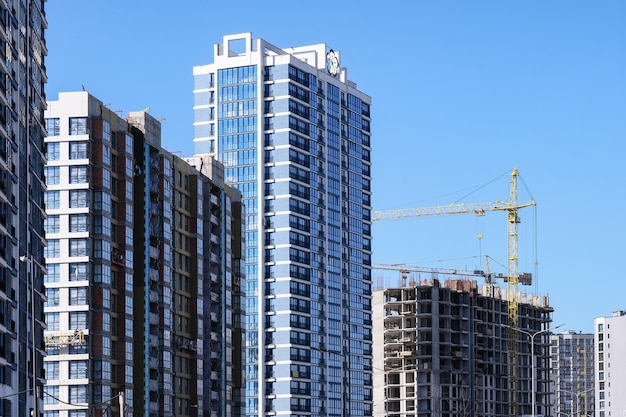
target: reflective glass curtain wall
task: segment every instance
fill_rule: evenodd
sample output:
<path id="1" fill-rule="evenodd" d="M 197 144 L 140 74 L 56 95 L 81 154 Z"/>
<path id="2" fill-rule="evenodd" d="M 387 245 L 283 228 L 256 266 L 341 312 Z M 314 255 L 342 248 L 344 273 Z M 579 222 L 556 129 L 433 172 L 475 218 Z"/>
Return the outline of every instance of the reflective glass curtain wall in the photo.
<path id="1" fill-rule="evenodd" d="M 285 51 L 242 33 L 246 46 L 244 53 L 229 50 L 230 39 L 240 35 L 227 36 L 223 45 L 215 45 L 215 64 L 194 68 L 195 84 L 194 99 L 196 154 L 213 153 L 225 166 L 225 181 L 234 185 L 242 192 L 246 211 L 246 297 L 245 390 L 242 394 L 244 416 L 284 414 L 295 416 L 366 416 L 372 414 L 371 285 L 370 98 L 357 90 L 355 84 L 330 75 L 324 66 L 327 48 L 322 44 Z M 313 54 L 318 58 L 298 59 L 296 49 Z"/>
<path id="2" fill-rule="evenodd" d="M 18 416 L 41 413 L 43 402 L 43 330 L 44 326 L 43 303 L 45 292 L 43 285 L 45 241 L 44 226 L 44 199 L 45 193 L 44 170 L 46 149 L 44 143 L 45 84 L 47 80 L 45 62 L 47 53 L 45 35 L 47 24 L 43 1 L 1 1 L 0 6 L 0 102 L 0 415 Z"/>
<path id="3" fill-rule="evenodd" d="M 259 251 L 256 243 L 258 239 L 258 189 L 257 112 L 258 84 L 256 65 L 218 70 L 217 74 L 218 158 L 225 166 L 225 181 L 239 189 L 242 194 L 242 200 L 245 207 L 245 226 L 246 256 L 245 273 L 247 278 L 245 288 L 245 305 L 246 315 L 244 327 L 246 336 L 245 355 L 246 370 L 245 375 L 247 383 L 244 397 L 251 399 L 247 407 L 254 412 L 258 407 L 256 396 L 258 389 L 258 356 L 259 346 L 258 333 L 260 321 L 258 299 L 259 283 L 258 279 Z"/>

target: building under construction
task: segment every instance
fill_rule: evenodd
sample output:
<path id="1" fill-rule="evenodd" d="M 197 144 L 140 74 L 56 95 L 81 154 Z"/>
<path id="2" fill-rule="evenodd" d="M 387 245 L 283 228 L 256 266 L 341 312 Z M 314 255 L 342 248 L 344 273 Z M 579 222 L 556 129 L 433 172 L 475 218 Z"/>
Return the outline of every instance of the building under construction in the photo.
<path id="1" fill-rule="evenodd" d="M 549 382 L 549 327 L 553 310 L 547 298 L 517 293 L 514 300 L 518 302 L 517 339 L 517 345 L 513 354 L 510 345 L 510 333 L 515 331 L 509 324 L 509 292 L 491 284 L 479 286 L 476 280 L 455 278 L 442 281 L 434 278 L 410 283 L 400 288 L 389 288 L 373 292 L 374 398 L 374 415 L 394 417 L 414 416 L 423 417 L 482 416 L 509 416 L 514 409 L 521 415 L 531 415 L 532 391 L 531 339 L 534 339 L 534 354 L 536 361 L 535 415 L 545 415 L 550 403 Z"/>

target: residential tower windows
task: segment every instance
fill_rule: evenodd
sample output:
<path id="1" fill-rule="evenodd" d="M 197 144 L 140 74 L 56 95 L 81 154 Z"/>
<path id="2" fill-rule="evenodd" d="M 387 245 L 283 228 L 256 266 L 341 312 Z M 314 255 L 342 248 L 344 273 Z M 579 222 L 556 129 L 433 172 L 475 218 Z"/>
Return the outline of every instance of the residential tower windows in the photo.
<path id="1" fill-rule="evenodd" d="M 48 137 L 53 136 L 59 136 L 60 134 L 60 119 L 58 118 L 46 118 L 45 121 L 45 126 L 47 134 Z"/>
<path id="2" fill-rule="evenodd" d="M 88 133 L 88 117 L 71 117 L 69 120 L 69 135 L 84 135 Z"/>
<path id="3" fill-rule="evenodd" d="M 70 148 L 70 159 L 84 159 L 88 158 L 88 144 L 85 140 L 80 142 L 69 142 Z"/>

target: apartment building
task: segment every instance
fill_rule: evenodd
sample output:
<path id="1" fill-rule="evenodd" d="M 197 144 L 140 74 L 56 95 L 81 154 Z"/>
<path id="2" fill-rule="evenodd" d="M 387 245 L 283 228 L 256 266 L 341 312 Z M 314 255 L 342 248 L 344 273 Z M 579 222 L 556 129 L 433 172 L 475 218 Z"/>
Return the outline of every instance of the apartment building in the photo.
<path id="1" fill-rule="evenodd" d="M 594 322 L 595 368 L 595 389 L 596 417 L 611 417 L 622 416 L 626 414 L 626 398 L 624 394 L 626 390 L 626 357 L 624 353 L 626 349 L 626 311 L 618 310 L 613 312 L 611 316 L 595 318 Z"/>
<path id="2" fill-rule="evenodd" d="M 571 331 L 567 331 L 560 334 L 554 334 L 550 335 L 551 367 L 550 371 L 553 391 L 551 414 L 556 416 L 560 414 L 582 416 L 592 416 L 595 412 L 594 389 L 595 385 L 594 374 L 594 335 Z"/>
<path id="3" fill-rule="evenodd" d="M 212 64 L 194 67 L 194 141 L 196 155 L 211 154 L 225 165 L 225 181 L 240 189 L 246 209 L 245 236 L 246 388 L 236 394 L 243 402 L 245 416 L 272 415 L 309 416 L 368 416 L 372 410 L 371 369 L 371 131 L 370 98 L 348 79 L 348 69 L 342 65 L 340 52 L 324 44 L 279 48 L 262 39 L 254 39 L 249 32 L 224 36 L 223 42 L 215 45 Z"/>
<path id="4" fill-rule="evenodd" d="M 204 317 L 203 342 L 204 362 L 202 395 L 204 399 L 201 415 L 207 417 L 215 415 L 230 417 L 236 415 L 241 408 L 240 399 L 233 394 L 244 387 L 244 373 L 243 352 L 245 340 L 244 333 L 244 317 L 245 313 L 244 298 L 245 272 L 243 266 L 245 259 L 245 246 L 243 240 L 243 221 L 245 209 L 238 191 L 224 183 L 224 166 L 212 157 L 206 156 L 185 158 L 186 163 L 202 175 L 196 177 L 203 188 L 203 195 L 209 196 L 209 202 L 205 201 L 204 205 L 211 208 L 204 211 L 203 222 L 204 235 L 208 237 L 203 244 L 208 253 L 201 269 L 208 278 L 204 280 L 203 293 L 205 301 L 203 312 Z"/>
<path id="5" fill-rule="evenodd" d="M 205 358 L 211 351 L 206 342 L 205 326 L 212 321 L 211 312 L 218 311 L 216 326 L 226 325 L 227 321 L 219 321 L 231 311 L 223 308 L 224 301 L 234 295 L 212 284 L 228 274 L 234 275 L 232 251 L 220 245 L 233 229 L 232 222 L 241 221 L 239 193 L 206 177 L 180 158 L 160 148 L 160 122 L 144 111 L 131 113 L 124 119 L 86 91 L 60 93 L 58 101 L 50 101 L 46 113 L 47 140 L 46 195 L 46 292 L 48 296 L 45 311 L 48 328 L 45 333 L 46 358 L 45 415 L 49 417 L 75 417 L 98 416 L 124 409 L 126 416 L 202 415 L 201 410 L 223 407 L 221 400 L 228 390 L 226 386 L 225 367 L 220 367 L 213 379 L 204 379 Z M 229 236 L 231 247 L 241 247 L 241 236 Z M 205 397 L 205 388 L 220 392 L 220 398 Z M 222 360 L 230 352 L 223 350 L 217 360 Z"/>
<path id="6" fill-rule="evenodd" d="M 419 416 L 496 416 L 509 415 L 509 404 L 515 400 L 522 415 L 531 415 L 532 394 L 532 377 L 531 338 L 519 332 L 517 370 L 519 389 L 512 391 L 510 382 L 509 333 L 514 330 L 508 327 L 508 310 L 507 291 L 496 287 L 478 286 L 477 281 L 466 279 L 447 279 L 442 282 L 437 278 L 416 281 L 407 286 L 373 291 L 374 327 L 374 414 L 392 417 Z M 520 294 L 518 308 L 520 329 L 532 332 L 548 329 L 553 309 L 549 306 L 547 298 Z M 546 414 L 550 396 L 549 385 L 549 344 L 547 335 L 540 334 L 534 341 L 536 376 L 536 415 Z"/>
<path id="7" fill-rule="evenodd" d="M 43 222 L 45 218 L 44 199 L 45 132 L 43 122 L 46 104 L 44 87 L 47 80 L 45 62 L 47 52 L 44 32 L 47 27 L 43 1 L 15 2 L 0 1 L 0 146 L 0 416 L 40 416 L 42 403 L 43 367 L 43 299 L 44 251 L 45 243 Z"/>

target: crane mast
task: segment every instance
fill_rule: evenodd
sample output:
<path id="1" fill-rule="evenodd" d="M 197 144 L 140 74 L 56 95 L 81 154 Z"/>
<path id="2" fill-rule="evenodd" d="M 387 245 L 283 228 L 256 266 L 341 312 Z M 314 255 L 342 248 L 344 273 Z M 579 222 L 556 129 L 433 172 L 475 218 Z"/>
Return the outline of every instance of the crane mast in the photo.
<path id="1" fill-rule="evenodd" d="M 507 332 L 508 338 L 507 342 L 509 366 L 509 403 L 511 416 L 517 416 L 519 407 L 517 398 L 519 386 L 518 363 L 518 338 L 517 331 L 512 331 L 512 329 L 517 329 L 519 324 L 518 303 L 519 305 L 518 288 L 519 277 L 518 270 L 518 222 L 519 224 L 517 197 L 517 181 L 518 173 L 515 167 L 511 173 L 508 211 L 507 209 L 508 231 L 508 321 L 509 328 Z"/>
<path id="2" fill-rule="evenodd" d="M 518 203 L 517 188 L 518 170 L 514 167 L 510 176 L 510 185 L 508 202 L 501 201 L 465 204 L 455 204 L 444 206 L 391 210 L 374 211 L 372 215 L 372 221 L 429 216 L 435 216 L 453 214 L 466 214 L 470 213 L 481 216 L 490 211 L 507 211 L 507 250 L 508 256 L 506 280 L 508 284 L 507 292 L 508 308 L 508 327 L 515 329 L 519 326 L 519 315 L 518 308 L 519 298 L 518 285 L 520 278 L 518 271 L 518 225 L 519 221 L 518 209 L 537 205 L 534 200 L 522 204 Z M 518 416 L 518 391 L 519 387 L 518 366 L 518 336 L 516 331 L 509 328 L 507 344 L 508 349 L 509 387 L 509 407 L 511 416 Z M 523 274 L 522 283 L 530 283 L 529 274 Z"/>

